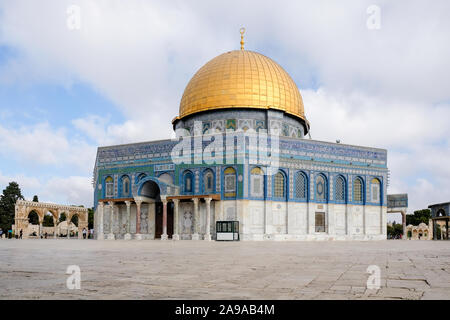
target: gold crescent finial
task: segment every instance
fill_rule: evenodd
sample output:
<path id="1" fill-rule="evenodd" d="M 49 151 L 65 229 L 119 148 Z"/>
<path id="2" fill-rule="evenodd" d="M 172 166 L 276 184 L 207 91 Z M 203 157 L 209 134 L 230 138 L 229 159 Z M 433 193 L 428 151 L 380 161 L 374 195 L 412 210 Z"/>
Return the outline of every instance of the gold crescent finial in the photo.
<path id="1" fill-rule="evenodd" d="M 240 41 L 241 46 L 241 50 L 244 50 L 244 37 L 245 29 L 243 26 L 240 30 L 241 38 L 241 43 Z"/>

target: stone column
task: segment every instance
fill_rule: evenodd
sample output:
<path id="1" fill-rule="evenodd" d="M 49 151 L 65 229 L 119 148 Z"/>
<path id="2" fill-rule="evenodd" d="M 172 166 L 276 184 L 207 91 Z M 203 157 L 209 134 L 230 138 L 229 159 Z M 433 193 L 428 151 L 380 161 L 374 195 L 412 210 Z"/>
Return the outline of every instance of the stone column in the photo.
<path id="1" fill-rule="evenodd" d="M 402 216 L 402 233 L 403 231 L 402 239 L 405 240 L 407 239 L 406 226 L 406 212 L 404 211 L 401 212 Z"/>
<path id="2" fill-rule="evenodd" d="M 179 235 L 178 226 L 178 215 L 179 199 L 173 199 L 174 205 L 174 233 L 172 237 L 172 240 L 178 240 L 180 239 Z"/>
<path id="3" fill-rule="evenodd" d="M 149 202 L 148 205 L 148 232 L 147 230 L 150 239 L 155 239 L 155 202 Z"/>
<path id="4" fill-rule="evenodd" d="M 433 240 L 433 237 L 434 233 L 432 219 L 429 219 L 428 226 L 428 240 Z"/>
<path id="5" fill-rule="evenodd" d="M 449 222 L 448 224 L 449 220 L 447 218 L 445 224 L 446 222 L 446 240 L 448 240 L 448 236 L 449 232 L 448 233 Z"/>
<path id="6" fill-rule="evenodd" d="M 115 240 L 115 236 L 113 232 L 114 216 L 114 202 L 109 202 L 110 212 L 110 228 L 109 233 L 107 237 L 108 240 Z"/>
<path id="7" fill-rule="evenodd" d="M 39 231 L 38 235 L 39 239 L 41 239 L 43 226 L 42 223 L 42 221 L 39 221 Z"/>
<path id="8" fill-rule="evenodd" d="M 126 230 L 126 234 L 124 236 L 124 240 L 131 240 L 130 227 L 130 222 L 131 206 L 131 202 L 129 201 L 125 201 L 126 206 L 127 210 Z"/>
<path id="9" fill-rule="evenodd" d="M 205 198 L 206 206 L 206 220 L 205 233 L 204 240 L 209 241 L 211 240 L 210 229 L 210 217 L 211 213 L 210 206 L 212 198 Z"/>
<path id="10" fill-rule="evenodd" d="M 165 197 L 163 199 L 163 197 L 161 198 L 163 205 L 163 219 L 162 223 L 163 227 L 163 233 L 161 236 L 161 240 L 168 240 L 167 227 L 167 201 Z"/>
<path id="11" fill-rule="evenodd" d="M 98 205 L 98 216 L 99 220 L 98 225 L 98 231 L 96 230 L 94 230 L 94 234 L 97 233 L 97 240 L 104 240 L 104 204 L 103 202 L 99 202 Z"/>
<path id="12" fill-rule="evenodd" d="M 71 218 L 70 213 L 66 213 L 66 217 L 67 229 L 67 239 L 70 239 L 70 224 Z"/>
<path id="13" fill-rule="evenodd" d="M 193 198 L 192 200 L 194 204 L 194 233 L 192 236 L 192 240 L 199 240 L 199 218 L 198 205 L 199 199 L 197 198 Z"/>
<path id="14" fill-rule="evenodd" d="M 140 232 L 140 223 L 141 207 L 142 201 L 140 200 L 136 200 L 136 230 L 135 239 L 138 240 L 142 240 L 142 236 Z"/>
<path id="15" fill-rule="evenodd" d="M 55 217 L 54 220 L 54 236 L 53 236 L 55 240 L 57 237 L 57 221 L 58 221 Z"/>

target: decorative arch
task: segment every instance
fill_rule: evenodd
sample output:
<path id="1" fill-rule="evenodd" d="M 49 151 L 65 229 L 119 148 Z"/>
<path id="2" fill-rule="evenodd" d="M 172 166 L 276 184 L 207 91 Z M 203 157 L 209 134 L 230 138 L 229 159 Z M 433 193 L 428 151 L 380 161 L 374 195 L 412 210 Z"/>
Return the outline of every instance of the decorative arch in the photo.
<path id="1" fill-rule="evenodd" d="M 274 198 L 283 199 L 287 198 L 287 177 L 286 173 L 282 170 L 278 170 L 276 174 L 273 177 L 273 196 Z"/>
<path id="2" fill-rule="evenodd" d="M 321 174 L 318 174 L 315 180 L 315 199 L 318 201 L 328 201 L 328 180 L 326 176 L 324 174 L 320 173 Z"/>
<path id="3" fill-rule="evenodd" d="M 346 202 L 347 200 L 347 183 L 345 177 L 341 175 L 339 175 L 336 177 L 335 184 L 335 200 L 338 202 Z"/>
<path id="4" fill-rule="evenodd" d="M 370 199 L 372 203 L 380 204 L 382 201 L 381 202 L 382 196 L 382 192 L 381 181 L 377 178 L 373 178 L 371 179 L 370 188 Z"/>
<path id="5" fill-rule="evenodd" d="M 303 200 L 307 200 L 308 198 L 308 193 L 309 187 L 308 178 L 307 174 L 303 171 L 297 171 L 295 174 L 294 184 L 295 192 L 295 198 Z"/>
<path id="6" fill-rule="evenodd" d="M 203 189 L 203 193 L 207 194 L 214 193 L 215 191 L 215 176 L 213 170 L 209 168 L 208 168 L 204 170 L 203 169 L 202 175 Z"/>
<path id="7" fill-rule="evenodd" d="M 250 194 L 252 197 L 263 198 L 265 195 L 265 180 L 264 171 L 259 167 L 253 167 L 250 172 L 250 190 L 251 190 Z"/>
<path id="8" fill-rule="evenodd" d="M 236 197 L 237 185 L 236 173 L 236 169 L 232 167 L 226 167 L 224 171 L 224 196 L 227 197 Z"/>
<path id="9" fill-rule="evenodd" d="M 165 195 L 168 194 L 169 188 L 171 186 L 163 181 L 162 181 L 155 177 L 151 177 L 149 176 L 141 180 L 138 186 L 137 193 L 138 196 L 142 196 L 142 191 L 145 184 L 147 182 L 151 181 L 155 183 L 158 187 L 161 195 Z"/>
<path id="10" fill-rule="evenodd" d="M 41 219 L 40 215 L 37 210 L 33 209 L 31 209 L 27 215 L 27 219 L 29 224 L 38 225 L 40 224 Z M 31 218 L 32 216 L 36 216 L 36 220 Z M 36 222 L 37 223 L 32 223 L 32 222 Z"/>
<path id="11" fill-rule="evenodd" d="M 353 184 L 353 201 L 357 203 L 364 203 L 365 198 L 364 179 L 358 176 L 354 179 Z"/>
<path id="12" fill-rule="evenodd" d="M 113 197 L 114 195 L 114 180 L 112 176 L 107 176 L 105 179 L 105 189 L 104 187 L 105 193 L 105 197 Z"/>
<path id="13" fill-rule="evenodd" d="M 186 193 L 190 194 L 194 192 L 194 176 L 191 170 L 185 170 L 182 177 L 183 185 L 182 183 L 183 188 L 182 188 L 184 193 Z"/>
<path id="14" fill-rule="evenodd" d="M 131 180 L 129 176 L 127 175 L 123 175 L 120 177 L 119 192 L 119 197 L 122 197 L 127 198 L 132 196 L 131 185 Z"/>

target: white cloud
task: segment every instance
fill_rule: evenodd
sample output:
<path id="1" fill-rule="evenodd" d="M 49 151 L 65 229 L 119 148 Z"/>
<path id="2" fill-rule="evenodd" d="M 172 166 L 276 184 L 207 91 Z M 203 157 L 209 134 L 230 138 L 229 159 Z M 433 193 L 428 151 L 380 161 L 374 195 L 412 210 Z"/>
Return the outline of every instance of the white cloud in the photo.
<path id="1" fill-rule="evenodd" d="M 76 168 L 81 171 L 89 172 L 93 165 L 95 160 L 95 147 L 89 145 L 84 141 L 74 138 L 69 140 L 66 128 L 53 128 L 47 123 L 37 123 L 39 124 L 12 129 L 4 127 L 0 124 L 0 155 L 12 159 L 16 159 L 30 166 L 40 165 L 45 166 L 67 167 Z"/>
<path id="2" fill-rule="evenodd" d="M 72 120 L 74 127 L 91 139 L 100 146 L 129 143 L 163 139 L 169 139 L 172 131 L 170 123 L 163 122 L 157 112 L 156 114 L 152 115 L 152 119 L 131 119 L 119 124 L 110 123 L 110 119 L 96 115 L 90 115 L 84 118 L 80 118 Z"/>
<path id="3" fill-rule="evenodd" d="M 92 207 L 92 190 L 91 178 L 78 176 L 60 177 L 54 177 L 47 180 L 21 174 L 11 176 L 5 175 L 0 171 L 0 186 L 2 186 L 2 191 L 10 182 L 14 181 L 18 183 L 23 195 L 26 200 L 32 200 L 34 195 L 38 195 L 39 201 L 41 202 L 56 203 L 70 205 L 83 205 L 86 207 Z"/>
<path id="4" fill-rule="evenodd" d="M 448 201 L 450 194 L 450 167 L 447 162 L 450 157 L 450 128 L 447 123 L 450 118 L 450 106 L 442 104 L 434 106 L 416 101 L 403 100 L 399 101 L 362 94 L 361 92 L 346 94 L 330 92 L 322 88 L 315 90 L 303 90 L 303 96 L 311 124 L 311 134 L 313 139 L 329 141 L 341 140 L 341 143 L 383 148 L 388 149 L 388 164 L 391 174 L 389 193 L 409 193 L 409 206 L 411 211 L 428 207 L 432 203 Z"/>
<path id="5" fill-rule="evenodd" d="M 68 177 L 54 177 L 47 181 L 41 193 L 41 197 L 45 202 L 45 200 L 58 203 L 62 203 L 70 205 L 83 205 L 90 208 L 93 204 L 92 193 L 93 195 L 92 178 L 76 176 L 70 176 Z"/>

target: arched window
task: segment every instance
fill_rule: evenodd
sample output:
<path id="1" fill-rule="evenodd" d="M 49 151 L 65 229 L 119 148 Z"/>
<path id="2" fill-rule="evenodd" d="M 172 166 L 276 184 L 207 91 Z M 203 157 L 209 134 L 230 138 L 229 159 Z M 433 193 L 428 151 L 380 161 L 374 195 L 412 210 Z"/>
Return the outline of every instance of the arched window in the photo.
<path id="1" fill-rule="evenodd" d="M 307 179 L 304 173 L 302 172 L 297 172 L 295 176 L 295 197 L 299 199 L 306 199 L 307 197 Z"/>
<path id="2" fill-rule="evenodd" d="M 193 181 L 193 176 L 192 172 L 188 171 L 184 174 L 184 191 L 187 192 L 192 192 L 193 190 L 193 185 L 192 187 Z"/>
<path id="3" fill-rule="evenodd" d="M 128 176 L 123 176 L 121 179 L 121 195 L 125 197 L 130 196 L 130 180 Z"/>
<path id="4" fill-rule="evenodd" d="M 346 197 L 346 186 L 344 178 L 342 176 L 338 176 L 336 179 L 335 194 L 335 200 L 338 201 L 345 201 Z"/>
<path id="5" fill-rule="evenodd" d="M 316 200 L 327 200 L 327 185 L 324 176 L 320 175 L 319 175 L 316 180 Z"/>
<path id="6" fill-rule="evenodd" d="M 263 197 L 264 195 L 264 177 L 262 169 L 258 167 L 254 167 L 250 172 L 251 178 L 250 185 L 251 183 L 251 196 L 254 197 Z"/>
<path id="7" fill-rule="evenodd" d="M 206 194 L 214 192 L 214 179 L 213 172 L 210 170 L 206 170 L 204 173 L 203 177 L 203 181 L 204 191 Z"/>
<path id="8" fill-rule="evenodd" d="M 106 197 L 113 197 L 114 193 L 114 183 L 113 178 L 109 176 L 105 180 L 106 194 L 105 192 Z"/>
<path id="9" fill-rule="evenodd" d="M 236 195 L 236 171 L 234 168 L 230 167 L 226 169 L 225 169 L 224 173 L 225 191 L 225 197 L 235 197 Z"/>
<path id="10" fill-rule="evenodd" d="M 274 179 L 274 197 L 277 198 L 284 198 L 286 193 L 285 186 L 285 177 L 283 173 L 279 171 L 275 174 Z"/>
<path id="11" fill-rule="evenodd" d="M 357 177 L 354 181 L 353 186 L 353 200 L 356 202 L 362 202 L 363 200 L 363 184 L 361 178 Z"/>
<path id="12" fill-rule="evenodd" d="M 371 180 L 371 202 L 376 203 L 380 203 L 381 196 L 380 191 L 380 181 L 377 179 L 375 178 Z"/>

